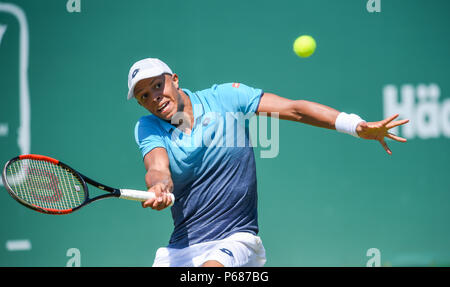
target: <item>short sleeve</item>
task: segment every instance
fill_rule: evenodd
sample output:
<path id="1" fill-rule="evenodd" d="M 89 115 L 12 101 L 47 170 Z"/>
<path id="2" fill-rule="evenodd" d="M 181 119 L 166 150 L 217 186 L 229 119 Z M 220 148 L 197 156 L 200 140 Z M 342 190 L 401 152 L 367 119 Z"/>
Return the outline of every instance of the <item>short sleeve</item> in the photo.
<path id="1" fill-rule="evenodd" d="M 231 111 L 236 111 L 241 112 L 245 114 L 252 113 L 256 113 L 263 92 L 261 89 L 253 88 L 241 83 L 228 83 L 226 84 L 217 85 L 213 88 L 217 96 L 227 107 Z"/>
<path id="2" fill-rule="evenodd" d="M 135 139 L 138 146 L 143 157 L 152 150 L 157 147 L 161 147 L 166 148 L 166 146 L 164 142 L 161 128 L 157 121 L 156 121 L 149 116 L 145 116 L 140 118 L 135 127 Z"/>

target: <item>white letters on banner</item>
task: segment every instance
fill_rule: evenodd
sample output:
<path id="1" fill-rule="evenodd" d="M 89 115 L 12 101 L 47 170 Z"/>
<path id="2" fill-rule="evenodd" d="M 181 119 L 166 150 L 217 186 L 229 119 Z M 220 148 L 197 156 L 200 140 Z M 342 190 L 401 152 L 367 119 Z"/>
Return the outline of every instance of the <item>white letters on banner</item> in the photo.
<path id="1" fill-rule="evenodd" d="M 441 91 L 437 84 L 432 83 L 428 85 L 420 84 L 416 86 L 405 84 L 399 89 L 394 85 L 388 85 L 383 88 L 383 101 L 384 117 L 399 113 L 399 118 L 411 120 L 408 124 L 401 127 L 401 133 L 399 133 L 399 126 L 391 130 L 394 134 L 399 134 L 407 139 L 411 139 L 417 137 L 421 139 L 429 139 L 443 137 L 450 138 L 450 98 L 440 100 Z"/>

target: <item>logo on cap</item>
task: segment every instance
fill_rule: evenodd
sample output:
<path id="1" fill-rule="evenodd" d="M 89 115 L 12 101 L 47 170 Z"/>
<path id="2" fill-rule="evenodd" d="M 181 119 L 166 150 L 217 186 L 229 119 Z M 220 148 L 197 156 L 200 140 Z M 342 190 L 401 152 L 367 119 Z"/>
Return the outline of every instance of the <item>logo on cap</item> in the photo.
<path id="1" fill-rule="evenodd" d="M 223 248 L 219 250 L 221 251 L 228 255 L 232 257 L 234 257 L 232 252 L 229 250 L 225 248 Z"/>
<path id="2" fill-rule="evenodd" d="M 139 71 L 139 68 L 138 68 L 134 70 L 132 74 L 132 79 L 134 79 L 134 78 Z"/>

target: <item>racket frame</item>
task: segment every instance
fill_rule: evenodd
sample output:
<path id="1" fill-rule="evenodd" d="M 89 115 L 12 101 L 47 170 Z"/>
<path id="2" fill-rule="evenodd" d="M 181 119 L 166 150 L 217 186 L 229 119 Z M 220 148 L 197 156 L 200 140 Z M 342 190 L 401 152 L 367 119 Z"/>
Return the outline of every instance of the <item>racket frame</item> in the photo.
<path id="1" fill-rule="evenodd" d="M 5 188 L 12 197 L 21 204 L 29 208 L 42 213 L 59 215 L 71 213 L 93 202 L 103 199 L 113 197 L 120 197 L 121 194 L 120 189 L 113 188 L 98 182 L 82 174 L 66 164 L 50 157 L 39 155 L 22 155 L 13 158 L 8 161 L 3 168 L 2 177 Z M 7 167 L 16 161 L 25 159 L 42 160 L 62 167 L 68 172 L 72 173 L 80 182 L 82 184 L 85 197 L 84 201 L 79 205 L 73 208 L 63 210 L 46 208 L 31 204 L 18 197 L 10 186 L 8 182 L 6 173 Z M 109 192 L 92 198 L 89 195 L 89 191 L 87 183 L 88 183 L 102 190 Z"/>

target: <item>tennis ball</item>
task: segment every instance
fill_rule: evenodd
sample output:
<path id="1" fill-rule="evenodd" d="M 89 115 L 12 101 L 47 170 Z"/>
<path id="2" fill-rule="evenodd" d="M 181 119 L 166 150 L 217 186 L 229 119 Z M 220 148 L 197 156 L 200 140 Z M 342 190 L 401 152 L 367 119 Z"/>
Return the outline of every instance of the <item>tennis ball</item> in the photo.
<path id="1" fill-rule="evenodd" d="M 299 37 L 294 41 L 293 48 L 294 52 L 300 57 L 307 57 L 311 56 L 314 52 L 316 48 L 316 44 L 315 39 L 308 35 L 303 35 Z"/>

